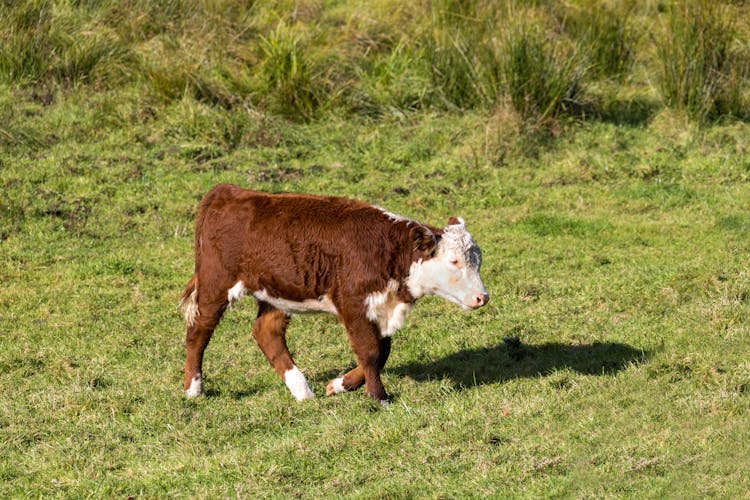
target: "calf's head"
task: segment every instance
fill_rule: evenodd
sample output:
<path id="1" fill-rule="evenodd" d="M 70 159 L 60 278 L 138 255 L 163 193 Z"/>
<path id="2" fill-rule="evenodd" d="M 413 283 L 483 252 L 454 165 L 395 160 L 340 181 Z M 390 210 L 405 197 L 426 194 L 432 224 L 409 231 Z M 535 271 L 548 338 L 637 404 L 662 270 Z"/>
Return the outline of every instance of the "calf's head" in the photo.
<path id="1" fill-rule="evenodd" d="M 415 298 L 430 294 L 438 295 L 468 310 L 483 306 L 489 301 L 489 295 L 481 279 L 480 272 L 482 257 L 481 250 L 470 235 L 463 220 L 457 217 L 451 217 L 446 228 L 439 234 L 433 235 L 428 229 L 421 226 L 413 236 L 419 248 L 425 256 L 412 264 L 407 284 L 410 292 Z M 426 248 L 431 240 L 432 244 L 431 250 Z"/>

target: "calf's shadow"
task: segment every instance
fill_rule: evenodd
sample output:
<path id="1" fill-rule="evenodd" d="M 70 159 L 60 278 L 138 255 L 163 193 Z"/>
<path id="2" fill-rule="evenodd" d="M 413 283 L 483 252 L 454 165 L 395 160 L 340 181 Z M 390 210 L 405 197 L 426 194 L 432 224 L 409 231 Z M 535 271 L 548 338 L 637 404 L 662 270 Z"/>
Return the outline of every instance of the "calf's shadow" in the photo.
<path id="1" fill-rule="evenodd" d="M 559 343 L 547 343 L 535 345 L 522 343 L 517 337 L 511 337 L 492 347 L 463 350 L 437 360 L 424 362 L 418 361 L 406 363 L 390 368 L 386 367 L 386 371 L 419 381 L 439 379 L 448 379 L 460 388 L 501 382 L 517 378 L 544 376 L 559 370 L 568 369 L 582 374 L 593 375 L 613 375 L 630 365 L 644 362 L 650 357 L 648 352 L 625 344 L 608 342 L 577 345 L 570 345 Z"/>

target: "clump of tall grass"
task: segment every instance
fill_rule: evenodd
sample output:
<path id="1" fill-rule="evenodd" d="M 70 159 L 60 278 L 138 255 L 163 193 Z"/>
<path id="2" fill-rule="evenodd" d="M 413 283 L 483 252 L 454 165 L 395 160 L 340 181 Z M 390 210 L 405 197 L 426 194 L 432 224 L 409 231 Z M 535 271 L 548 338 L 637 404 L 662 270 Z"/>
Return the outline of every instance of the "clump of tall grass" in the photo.
<path id="1" fill-rule="evenodd" d="M 430 78 L 436 95 L 444 105 L 466 109 L 491 106 L 495 103 L 500 89 L 501 71 L 501 59 L 497 48 L 495 16 L 495 9 L 491 6 L 480 5 L 475 1 L 452 2 L 445 0 L 435 0 L 432 5 L 432 21 L 423 42 L 424 46 L 424 56 L 428 65 Z"/>
<path id="2" fill-rule="evenodd" d="M 46 1 L 30 1 L 14 6 L 7 3 L 0 3 L 0 17 L 3 21 L 0 25 L 0 78 L 6 82 L 34 82 L 40 79 L 45 72 L 48 65 L 47 61 L 49 40 L 48 34 L 51 23 L 51 3 Z"/>
<path id="3" fill-rule="evenodd" d="M 375 56 L 373 62 L 364 70 L 357 71 L 359 81 L 355 84 L 356 90 L 348 97 L 349 104 L 354 112 L 371 116 L 381 115 L 388 111 L 402 112 L 420 109 L 428 105 L 432 97 L 433 89 L 421 49 L 413 47 L 404 42 L 398 42 L 389 53 Z"/>
<path id="4" fill-rule="evenodd" d="M 509 28 L 505 45 L 504 76 L 508 94 L 513 107 L 525 123 L 543 123 L 574 112 L 578 106 L 582 95 L 582 86 L 586 68 L 581 61 L 580 50 L 576 44 L 567 44 L 563 41 L 550 39 L 547 34 L 538 23 L 530 22 Z"/>
<path id="5" fill-rule="evenodd" d="M 141 72 L 150 93 L 167 103 L 180 99 L 188 95 L 202 102 L 227 108 L 243 103 L 249 96 L 253 87 L 249 73 L 249 68 L 238 61 L 211 50 L 204 50 L 196 53 L 191 47 L 169 47 L 173 44 L 154 43 L 151 49 L 142 55 Z"/>
<path id="6" fill-rule="evenodd" d="M 37 84 L 45 80 L 64 85 L 83 83 L 104 84 L 131 79 L 134 74 L 133 67 L 137 66 L 134 56 L 127 46 L 112 29 L 95 23 L 84 8 L 62 2 L 58 3 L 41 0 L 30 0 L 13 9 L 5 4 L 0 7 L 0 16 L 6 20 L 0 31 L 4 43 L 0 47 L 0 73 L 4 81 L 25 84 Z"/>
<path id="7" fill-rule="evenodd" d="M 659 66 L 658 79 L 661 92 L 667 106 L 685 110 L 692 117 L 699 120 L 712 119 L 722 115 L 732 115 L 739 116 L 745 113 L 742 92 L 747 83 L 748 67 L 747 60 L 734 51 L 732 43 L 736 33 L 736 25 L 726 8 L 710 0 L 691 0 L 674 4 L 668 9 L 665 32 L 657 41 L 657 53 Z"/>
<path id="8" fill-rule="evenodd" d="M 631 9 L 600 6 L 593 8 L 589 5 L 583 5 L 572 11 L 568 9 L 563 14 L 562 22 L 567 33 L 580 42 L 587 55 L 589 62 L 588 74 L 593 77 L 622 79 L 628 72 L 632 66 L 635 58 L 636 46 L 639 36 L 631 20 Z"/>
<path id="9" fill-rule="evenodd" d="M 263 55 L 261 67 L 262 90 L 270 108 L 274 112 L 294 118 L 311 119 L 322 101 L 321 88 L 315 84 L 312 66 L 302 45 L 302 35 L 290 27 L 281 23 L 266 37 L 261 37 L 260 45 Z"/>
<path id="10" fill-rule="evenodd" d="M 56 44 L 56 53 L 52 59 L 50 69 L 50 77 L 59 82 L 67 84 L 84 82 L 100 86 L 132 80 L 135 76 L 139 63 L 128 47 L 121 43 L 114 34 L 106 30 L 90 33 L 78 31 L 60 34 Z"/>
<path id="11" fill-rule="evenodd" d="M 90 10 L 97 14 L 101 23 L 117 30 L 119 35 L 128 43 L 132 42 L 137 43 L 160 36 L 166 36 L 175 37 L 195 30 L 198 25 L 207 24 L 211 21 L 217 21 L 216 16 L 210 16 L 210 8 L 212 4 L 217 2 L 203 2 L 196 0 L 104 0 L 99 2 L 85 1 L 75 2 L 83 8 L 88 4 Z"/>
<path id="12" fill-rule="evenodd" d="M 39 38 L 27 33 L 16 33 L 8 35 L 0 46 L 0 79 L 7 83 L 13 82 L 34 81 L 38 80 L 44 72 L 46 67 Z"/>

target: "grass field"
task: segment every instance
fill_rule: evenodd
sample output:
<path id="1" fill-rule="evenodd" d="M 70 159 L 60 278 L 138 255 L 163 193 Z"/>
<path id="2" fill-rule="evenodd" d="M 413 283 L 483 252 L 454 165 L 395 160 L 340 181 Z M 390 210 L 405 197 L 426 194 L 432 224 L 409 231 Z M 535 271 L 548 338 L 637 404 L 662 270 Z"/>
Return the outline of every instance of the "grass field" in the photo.
<path id="1" fill-rule="evenodd" d="M 740 91 L 698 105 L 670 100 L 654 80 L 658 58 L 650 37 L 639 37 L 609 74 L 580 73 L 580 94 L 565 92 L 541 107 L 515 107 L 510 88 L 495 95 L 489 89 L 510 85 L 509 63 L 497 53 L 475 53 L 474 74 L 453 73 L 467 51 L 446 55 L 444 14 L 451 2 L 417 2 L 410 8 L 370 1 L 368 13 L 342 2 L 274 2 L 276 10 L 253 7 L 252 2 L 132 2 L 129 8 L 149 14 L 123 18 L 113 3 L 29 1 L 22 8 L 2 3 L 3 15 L 17 23 L 5 29 L 0 64 L 0 497 L 13 497 L 528 497 L 741 498 L 750 495 L 750 152 L 746 75 L 734 72 Z M 368 400 L 362 391 L 325 398 L 325 383 L 355 363 L 343 329 L 332 316 L 295 317 L 289 329 L 289 346 L 318 398 L 297 404 L 250 337 L 256 306 L 248 299 L 227 312 L 206 353 L 206 397 L 187 401 L 181 387 L 185 330 L 177 302 L 192 271 L 193 222 L 199 197 L 219 181 L 269 191 L 310 192 L 352 196 L 437 226 L 460 214 L 484 252 L 482 275 L 492 297 L 487 307 L 468 314 L 435 297 L 420 301 L 405 329 L 397 333 L 383 380 L 393 399 L 386 409 Z M 632 26 L 669 26 L 667 10 L 646 1 L 648 8 L 630 10 Z M 526 19 L 559 19 L 560 14 L 534 2 L 511 2 Z M 567 56 L 565 45 L 548 52 L 532 38 L 517 60 Z M 470 30 L 449 28 L 455 48 L 475 47 Z M 80 47 L 65 36 L 95 34 Z M 458 2 L 462 8 L 487 9 L 488 2 Z M 186 6 L 203 9 L 203 17 L 179 13 Z M 738 22 L 736 40 L 746 41 L 747 29 Z M 727 2 L 730 16 L 747 7 Z M 23 52 L 28 44 L 55 49 Z M 584 2 L 564 3 L 576 12 Z M 575 22 L 565 32 L 576 40 Z"/>

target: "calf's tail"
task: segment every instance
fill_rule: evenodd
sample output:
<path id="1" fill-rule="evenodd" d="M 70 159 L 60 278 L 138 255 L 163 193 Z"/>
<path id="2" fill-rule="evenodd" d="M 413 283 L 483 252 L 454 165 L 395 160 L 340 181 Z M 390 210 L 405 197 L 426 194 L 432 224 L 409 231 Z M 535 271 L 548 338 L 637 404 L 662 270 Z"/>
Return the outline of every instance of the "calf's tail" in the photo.
<path id="1" fill-rule="evenodd" d="M 188 283 L 182 295 L 180 306 L 181 309 L 188 327 L 192 327 L 195 323 L 196 319 L 200 314 L 198 306 L 198 292 L 197 285 L 198 283 L 197 274 L 194 274 Z"/>

